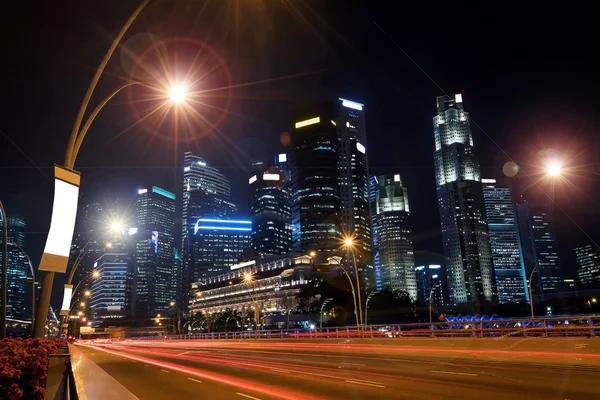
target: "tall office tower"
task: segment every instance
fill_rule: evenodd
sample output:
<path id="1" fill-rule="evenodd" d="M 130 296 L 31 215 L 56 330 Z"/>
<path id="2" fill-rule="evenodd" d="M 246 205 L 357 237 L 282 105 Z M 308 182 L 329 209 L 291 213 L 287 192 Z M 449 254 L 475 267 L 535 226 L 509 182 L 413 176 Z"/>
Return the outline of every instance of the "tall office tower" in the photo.
<path id="1" fill-rule="evenodd" d="M 239 262 L 242 255 L 251 245 L 252 224 L 250 220 L 232 220 L 212 218 L 200 218 L 196 222 L 190 241 L 191 282 L 203 281 L 213 276 L 227 272 L 231 266 Z"/>
<path id="2" fill-rule="evenodd" d="M 428 265 L 420 265 L 415 268 L 418 292 L 417 298 L 421 306 L 428 305 L 430 300 L 430 294 L 432 304 L 440 306 L 447 304 L 447 286 L 446 275 L 442 265 L 436 264 L 432 264 Z"/>
<path id="3" fill-rule="evenodd" d="M 517 217 L 526 275 L 528 278 L 535 267 L 535 271 L 531 283 L 534 300 L 543 300 L 560 292 L 564 283 L 563 269 L 559 259 L 558 248 L 554 229 L 554 225 L 549 204 L 533 204 L 526 200 L 522 199 L 516 204 Z"/>
<path id="4" fill-rule="evenodd" d="M 369 207 L 369 189 L 366 146 L 366 135 L 364 105 L 344 99 L 315 104 L 297 111 L 291 137 L 292 151 L 290 156 L 291 184 L 293 200 L 292 213 L 292 239 L 294 251 L 333 251 L 339 249 L 342 235 L 356 237 L 357 255 L 360 266 L 372 269 L 371 238 L 371 225 Z"/>
<path id="5" fill-rule="evenodd" d="M 104 325 L 110 325 L 112 321 L 124 318 L 130 314 L 131 310 L 133 275 L 130 271 L 131 267 L 129 261 L 128 253 L 104 253 L 101 257 L 94 262 L 94 270 L 98 273 L 98 277 L 94 279 L 92 286 L 90 303 L 94 328 Z"/>
<path id="6" fill-rule="evenodd" d="M 576 264 L 577 266 L 577 274 L 579 285 L 585 288 L 600 287 L 600 249 L 595 246 L 590 245 L 587 245 L 574 248 Z"/>
<path id="7" fill-rule="evenodd" d="M 457 94 L 452 98 L 444 96 L 437 97 L 437 114 L 433 119 L 435 145 L 434 164 L 444 252 L 448 262 L 446 269 L 449 288 L 449 299 L 451 304 L 482 300 L 493 301 L 497 299 L 495 280 L 488 234 L 482 188 L 480 180 L 480 166 L 477 160 L 469 119 L 469 114 L 465 111 L 461 94 Z"/>
<path id="8" fill-rule="evenodd" d="M 488 225 L 490 245 L 498 295 L 498 302 L 503 303 L 517 303 L 522 300 L 528 299 L 528 293 L 521 247 L 512 198 L 510 188 L 505 185 L 498 184 L 495 179 L 482 179 L 486 216 Z"/>
<path id="9" fill-rule="evenodd" d="M 249 190 L 250 218 L 252 222 L 252 248 L 262 255 L 287 253 L 291 251 L 291 194 L 287 185 L 285 170 L 279 167 L 271 167 L 263 172 L 252 176 L 249 180 Z"/>
<path id="10" fill-rule="evenodd" d="M 188 295 L 193 276 L 191 261 L 191 238 L 197 220 L 202 217 L 223 218 L 229 218 L 236 209 L 235 205 L 231 202 L 231 185 L 229 180 L 217 169 L 211 166 L 202 158 L 190 152 L 184 153 L 183 168 L 182 209 L 182 222 L 181 229 L 182 235 L 181 258 L 181 285 L 178 290 L 180 294 L 177 300 L 185 308 L 188 303 Z"/>
<path id="11" fill-rule="evenodd" d="M 206 195 L 215 195 L 223 201 L 230 202 L 231 190 L 231 185 L 229 180 L 217 169 L 208 165 L 204 159 L 187 151 L 184 155 L 183 169 L 182 212 L 182 249 L 185 248 L 184 244 L 189 233 L 196 223 L 196 218 L 192 214 L 189 207 L 194 205 L 190 200 L 191 193 L 198 190 L 202 190 Z"/>
<path id="12" fill-rule="evenodd" d="M 138 196 L 136 200 L 136 227 L 129 231 L 133 239 L 135 276 L 134 280 L 135 294 L 135 316 L 150 316 L 159 311 L 170 309 L 168 304 L 176 299 L 178 289 L 171 284 L 176 280 L 174 276 L 177 272 L 174 254 L 174 240 L 175 194 L 155 186 L 154 186 L 150 189 L 145 188 L 138 190 Z"/>
<path id="13" fill-rule="evenodd" d="M 26 290 L 30 285 L 26 284 L 27 279 L 31 277 L 31 270 L 27 259 L 25 255 L 17 246 L 24 248 L 25 244 L 26 222 L 22 217 L 13 215 L 7 215 L 7 272 L 7 290 L 6 288 L 7 299 L 6 310 L 8 318 L 23 320 L 30 317 L 26 312 L 30 297 L 26 297 Z M 2 255 L 2 246 L 0 246 L 0 260 Z M 0 236 L 0 245 L 3 239 Z M 0 282 L 0 291 L 2 286 Z M 12 245 L 13 243 L 18 246 Z M 31 294 L 30 290 L 27 291 Z"/>
<path id="14" fill-rule="evenodd" d="M 389 175 L 373 176 L 370 183 L 375 186 L 370 190 L 374 195 L 374 201 L 372 209 L 374 215 L 373 224 L 375 275 L 380 277 L 380 288 L 389 287 L 393 289 L 407 292 L 413 300 L 417 300 L 417 286 L 415 270 L 415 262 L 411 237 L 411 231 L 408 224 L 408 219 L 410 212 L 406 188 L 402 184 L 400 174 L 391 174 Z"/>

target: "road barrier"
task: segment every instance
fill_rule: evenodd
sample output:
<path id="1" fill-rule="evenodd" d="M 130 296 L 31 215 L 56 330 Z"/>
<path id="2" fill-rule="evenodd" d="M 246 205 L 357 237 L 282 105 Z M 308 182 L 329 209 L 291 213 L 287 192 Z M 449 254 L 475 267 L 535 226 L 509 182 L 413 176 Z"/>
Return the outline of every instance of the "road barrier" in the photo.
<path id="1" fill-rule="evenodd" d="M 532 337 L 594 337 L 600 329 L 600 315 L 583 315 L 579 316 L 566 316 L 530 318 L 493 319 L 485 317 L 460 318 L 450 321 L 438 322 L 433 324 L 425 323 L 374 325 L 359 327 L 355 326 L 315 328 L 271 330 L 215 332 L 199 332 L 191 331 L 185 334 L 171 335 L 160 335 L 132 338 L 139 340 L 190 340 L 213 339 L 307 339 L 380 338 L 404 338 L 408 337 L 455 338 L 464 337 L 477 338 Z"/>

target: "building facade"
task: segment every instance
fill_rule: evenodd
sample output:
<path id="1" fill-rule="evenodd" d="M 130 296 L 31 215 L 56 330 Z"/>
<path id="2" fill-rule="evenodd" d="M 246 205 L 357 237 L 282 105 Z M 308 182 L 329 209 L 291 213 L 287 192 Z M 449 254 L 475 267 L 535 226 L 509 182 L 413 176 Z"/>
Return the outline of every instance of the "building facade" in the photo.
<path id="1" fill-rule="evenodd" d="M 22 217 L 14 215 L 7 215 L 7 272 L 7 286 L 6 290 L 7 300 L 6 308 L 7 318 L 22 320 L 31 318 L 30 312 L 28 312 L 31 295 L 31 284 L 27 284 L 27 279 L 31 277 L 31 269 L 27 257 L 18 247 L 25 248 L 26 222 Z M 2 255 L 2 249 L 0 246 L 0 258 Z"/>
<path id="2" fill-rule="evenodd" d="M 98 277 L 93 280 L 91 293 L 90 304 L 94 328 L 104 325 L 109 325 L 112 321 L 126 317 L 131 314 L 131 308 L 133 281 L 133 273 L 128 253 L 106 253 L 94 262 L 94 271 L 98 272 Z"/>
<path id="3" fill-rule="evenodd" d="M 210 166 L 206 160 L 190 152 L 184 153 L 183 168 L 182 197 L 182 213 L 181 232 L 182 236 L 181 257 L 181 281 L 179 285 L 177 303 L 187 305 L 188 297 L 193 274 L 191 262 L 191 240 L 196 222 L 200 218 L 230 218 L 237 208 L 231 201 L 231 183 L 217 168 Z"/>
<path id="4" fill-rule="evenodd" d="M 491 249 L 499 303 L 517 303 L 522 300 L 529 300 L 529 295 L 527 287 L 527 279 L 525 275 L 525 269 L 522 257 L 522 251 L 511 192 L 508 186 L 497 183 L 495 179 L 482 179 L 486 216 L 488 226 Z"/>
<path id="5" fill-rule="evenodd" d="M 365 111 L 363 104 L 340 98 L 339 100 L 314 104 L 298 110 L 295 114 L 294 125 L 291 136 L 292 148 L 290 156 L 291 185 L 293 201 L 292 210 L 292 246 L 295 251 L 320 251 L 331 252 L 339 250 L 344 237 L 353 237 L 355 241 L 355 254 L 362 276 L 368 285 L 374 286 L 373 270 L 368 168 L 366 142 Z"/>
<path id="6" fill-rule="evenodd" d="M 417 299 L 421 306 L 428 305 L 431 297 L 431 304 L 439 306 L 446 305 L 448 300 L 448 295 L 446 277 L 443 265 L 439 264 L 431 264 L 427 265 L 420 265 L 415 267 L 417 286 Z"/>
<path id="7" fill-rule="evenodd" d="M 204 281 L 213 276 L 225 273 L 231 265 L 237 264 L 245 251 L 251 247 L 252 222 L 248 220 L 234 220 L 211 218 L 200 218 L 195 223 L 190 249 L 191 277 L 191 285 L 195 282 Z"/>
<path id="8" fill-rule="evenodd" d="M 137 317 L 152 315 L 163 310 L 169 309 L 170 302 L 176 300 L 178 289 L 177 283 L 179 273 L 174 255 L 174 240 L 175 206 L 176 198 L 174 194 L 161 188 L 154 186 L 150 188 L 139 189 L 136 201 L 136 226 L 130 229 L 132 260 L 134 267 L 134 289 L 133 314 Z"/>
<path id="9" fill-rule="evenodd" d="M 403 187 L 400 174 L 391 174 L 371 177 L 371 191 L 374 195 L 373 209 L 373 238 L 376 286 L 379 291 L 385 287 L 407 292 L 413 301 L 417 299 L 417 285 L 415 269 L 415 263 L 411 233 L 408 223 L 410 212 L 406 187 Z"/>
<path id="10" fill-rule="evenodd" d="M 526 276 L 529 277 L 535 268 L 531 282 L 534 300 L 542 300 L 554 296 L 562 291 L 564 287 L 563 269 L 559 257 L 558 248 L 551 211 L 549 204 L 534 204 L 522 199 L 516 204 L 517 217 L 525 267 Z"/>
<path id="11" fill-rule="evenodd" d="M 250 217 L 252 224 L 252 248 L 262 255 L 287 253 L 291 251 L 291 194 L 287 183 L 285 170 L 279 167 L 271 167 L 263 172 L 253 175 L 249 180 L 249 193 Z"/>
<path id="12" fill-rule="evenodd" d="M 190 314 L 201 312 L 205 315 L 224 311 L 228 309 L 246 314 L 251 311 L 256 315 L 269 313 L 274 314 L 286 315 L 298 305 L 298 301 L 296 297 L 304 286 L 310 283 L 313 278 L 322 276 L 321 270 L 329 270 L 324 273 L 334 273 L 336 268 L 341 266 L 339 257 L 329 257 L 326 262 L 329 268 L 315 268 L 315 259 L 309 255 L 300 253 L 289 253 L 246 262 L 231 266 L 229 271 L 219 275 L 214 276 L 203 282 L 196 282 L 192 284 L 192 295 L 190 299 Z"/>
<path id="13" fill-rule="evenodd" d="M 437 114 L 433 119 L 435 145 L 434 162 L 436 185 L 444 252 L 448 262 L 446 266 L 450 303 L 455 304 L 482 300 L 497 301 L 496 285 L 491 255 L 483 194 L 480 178 L 480 166 L 477 158 L 470 126 L 469 114 L 465 111 L 461 94 L 457 94 L 453 97 L 443 96 L 437 97 Z"/>
<path id="14" fill-rule="evenodd" d="M 574 248 L 575 257 L 577 268 L 577 276 L 580 287 L 587 288 L 595 288 L 600 287 L 600 249 L 591 245 L 587 245 Z"/>

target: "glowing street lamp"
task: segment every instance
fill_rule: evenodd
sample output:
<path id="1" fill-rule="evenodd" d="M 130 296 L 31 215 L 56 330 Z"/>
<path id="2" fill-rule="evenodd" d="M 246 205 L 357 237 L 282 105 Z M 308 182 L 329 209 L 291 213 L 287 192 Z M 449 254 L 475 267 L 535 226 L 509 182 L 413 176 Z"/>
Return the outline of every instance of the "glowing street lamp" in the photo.
<path id="1" fill-rule="evenodd" d="M 78 316 L 82 316 L 83 314 L 82 310 L 81 312 L 80 310 L 78 313 Z"/>
<path id="2" fill-rule="evenodd" d="M 95 270 L 92 273 L 92 277 L 97 278 L 101 275 L 100 274 L 99 271 Z"/>
<path id="3" fill-rule="evenodd" d="M 344 239 L 344 245 L 348 248 L 352 247 L 354 244 L 354 240 L 351 238 L 349 237 Z"/>
<path id="4" fill-rule="evenodd" d="M 314 251 L 310 251 L 309 256 L 313 258 L 316 257 L 316 251 L 312 250 Z"/>
<path id="5" fill-rule="evenodd" d="M 91 296 L 91 292 L 90 290 L 86 290 L 84 293 L 86 297 L 90 297 Z"/>
<path id="6" fill-rule="evenodd" d="M 100 103 L 96 107 L 88 116 L 85 122 L 83 120 L 94 91 L 99 80 L 105 68 L 124 35 L 137 17 L 151 0 L 143 0 L 131 15 L 114 39 L 109 49 L 103 58 L 93 77 L 78 111 L 69 140 L 66 151 L 63 166 L 55 165 L 55 189 L 52 214 L 48 236 L 38 271 L 45 271 L 42 283 L 33 332 L 35 337 L 40 338 L 45 336 L 47 314 L 50 306 L 50 301 L 55 273 L 65 273 L 67 267 L 75 224 L 79 194 L 80 174 L 73 170 L 78 150 L 91 124 L 102 108 L 112 97 L 129 84 L 112 93 Z M 6 304 L 5 300 L 2 304 Z"/>
<path id="7" fill-rule="evenodd" d="M 111 224 L 111 228 L 113 232 L 121 232 L 123 229 L 123 224 L 117 221 L 116 221 Z"/>
<path id="8" fill-rule="evenodd" d="M 562 173 L 562 164 L 557 160 L 548 160 L 546 163 L 546 172 L 548 176 L 553 177 L 557 177 L 561 175 Z"/>
<path id="9" fill-rule="evenodd" d="M 246 273 L 245 275 L 244 273 L 244 281 L 249 282 L 253 280 L 251 279 L 253 279 L 251 274 L 250 273 Z"/>
<path id="10" fill-rule="evenodd" d="M 169 98 L 172 103 L 180 103 L 184 101 L 185 101 L 186 95 L 186 89 L 184 86 L 180 85 L 176 85 L 172 87 L 171 87 L 169 91 Z"/>

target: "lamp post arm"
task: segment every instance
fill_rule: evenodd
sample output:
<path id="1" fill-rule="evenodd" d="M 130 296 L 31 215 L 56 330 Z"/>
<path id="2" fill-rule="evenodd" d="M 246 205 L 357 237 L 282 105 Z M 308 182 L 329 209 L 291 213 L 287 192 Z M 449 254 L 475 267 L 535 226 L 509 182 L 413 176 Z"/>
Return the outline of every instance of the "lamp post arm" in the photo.
<path id="1" fill-rule="evenodd" d="M 72 130 L 69 140 L 65 156 L 65 167 L 72 169 L 74 165 L 76 155 L 74 152 L 75 143 L 79 134 L 79 130 L 86 110 L 92 95 L 99 80 L 107 64 L 124 35 L 137 17 L 149 2 L 151 0 L 144 0 L 131 15 L 120 31 L 114 39 L 110 47 L 99 65 L 88 88 L 81 104 L 75 121 Z"/>

